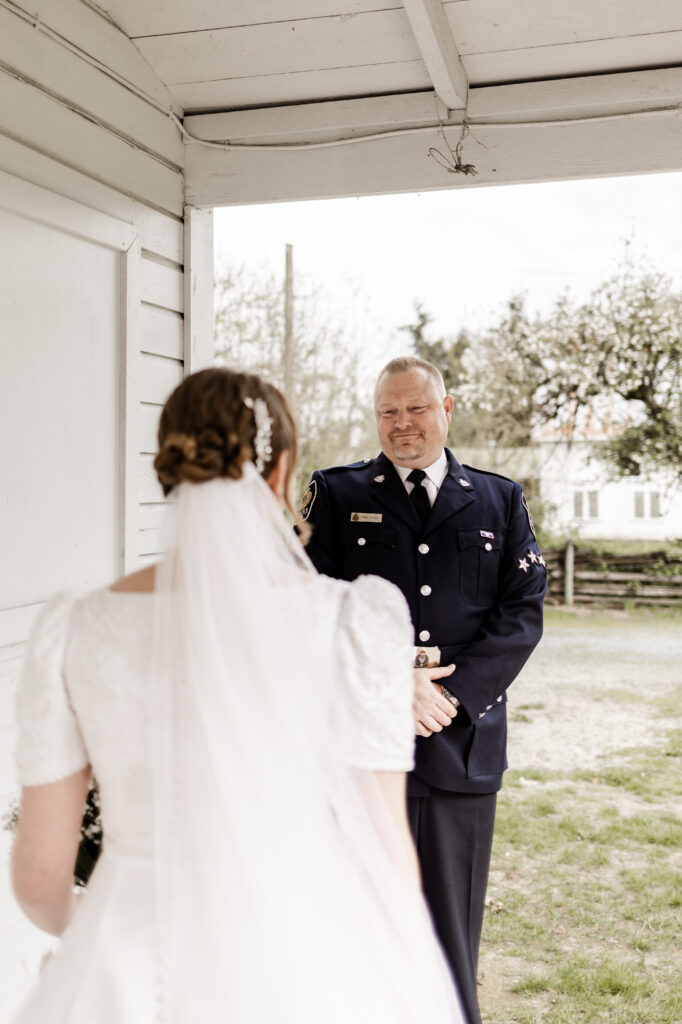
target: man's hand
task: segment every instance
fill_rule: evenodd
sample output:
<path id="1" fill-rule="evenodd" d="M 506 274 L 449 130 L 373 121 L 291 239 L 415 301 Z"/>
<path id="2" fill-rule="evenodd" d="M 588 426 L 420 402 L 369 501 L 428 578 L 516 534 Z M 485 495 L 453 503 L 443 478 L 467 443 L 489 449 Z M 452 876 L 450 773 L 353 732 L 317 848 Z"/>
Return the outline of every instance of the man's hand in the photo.
<path id="1" fill-rule="evenodd" d="M 455 665 L 430 668 L 414 668 L 415 688 L 414 700 L 415 730 L 418 736 L 428 737 L 449 725 L 458 712 L 451 701 L 442 694 L 442 686 L 434 681 L 449 676 L 455 671 Z"/>

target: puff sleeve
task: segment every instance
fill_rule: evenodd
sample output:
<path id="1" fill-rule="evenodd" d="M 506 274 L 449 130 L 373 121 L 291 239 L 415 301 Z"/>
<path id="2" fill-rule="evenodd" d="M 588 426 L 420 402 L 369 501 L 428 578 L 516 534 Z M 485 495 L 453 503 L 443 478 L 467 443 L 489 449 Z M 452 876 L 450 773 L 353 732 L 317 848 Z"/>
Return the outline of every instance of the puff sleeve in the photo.
<path id="1" fill-rule="evenodd" d="M 408 609 L 403 595 L 393 584 L 374 576 L 363 576 L 346 586 L 346 593 L 341 606 L 338 636 L 338 661 L 345 708 L 344 751 L 346 761 L 357 768 L 376 771 L 410 771 L 414 765 L 415 731 L 413 709 L 414 683 L 412 668 L 412 628 Z"/>
<path id="2" fill-rule="evenodd" d="M 70 703 L 64 676 L 64 662 L 69 622 L 75 599 L 72 595 L 60 594 L 46 603 L 34 627 L 19 684 L 16 703 L 18 736 L 15 754 L 18 778 L 22 786 L 42 785 L 60 780 L 85 767 L 89 760 L 77 720 Z"/>

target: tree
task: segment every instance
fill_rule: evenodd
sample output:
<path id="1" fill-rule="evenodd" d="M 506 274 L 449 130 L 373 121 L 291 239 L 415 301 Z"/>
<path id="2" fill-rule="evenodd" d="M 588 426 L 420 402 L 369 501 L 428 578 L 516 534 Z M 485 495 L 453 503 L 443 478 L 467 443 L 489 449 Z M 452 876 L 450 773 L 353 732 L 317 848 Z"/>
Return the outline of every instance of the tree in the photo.
<path id="1" fill-rule="evenodd" d="M 598 421 L 604 439 L 596 444 L 595 453 L 617 477 L 663 470 L 682 480 L 682 295 L 667 276 L 659 273 L 638 271 L 628 256 L 618 272 L 594 291 L 588 300 L 579 304 L 561 296 L 548 316 L 531 318 L 526 313 L 522 296 L 509 301 L 500 323 L 473 339 L 466 352 L 462 400 L 471 417 L 487 420 L 490 439 L 508 445 L 527 443 L 533 429 L 551 423 L 566 440 L 587 436 Z"/>
<path id="2" fill-rule="evenodd" d="M 343 328 L 330 326 L 320 311 L 316 289 L 298 278 L 293 327 L 295 351 L 294 394 L 290 396 L 299 429 L 299 489 L 303 488 L 316 468 L 345 463 L 364 456 L 373 445 L 372 412 L 366 383 L 361 376 L 359 354 L 344 334 Z M 284 301 L 282 284 L 272 275 L 230 267 L 216 281 L 215 350 L 217 364 L 260 374 L 282 389 L 284 384 Z"/>

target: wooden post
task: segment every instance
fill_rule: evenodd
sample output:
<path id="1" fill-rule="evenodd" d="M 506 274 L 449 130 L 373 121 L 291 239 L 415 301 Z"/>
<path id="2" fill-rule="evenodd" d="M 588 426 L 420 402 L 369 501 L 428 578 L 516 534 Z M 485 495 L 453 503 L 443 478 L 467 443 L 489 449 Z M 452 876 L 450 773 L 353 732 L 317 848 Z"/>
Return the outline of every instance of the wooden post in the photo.
<path id="1" fill-rule="evenodd" d="M 575 549 L 573 542 L 569 540 L 566 545 L 564 563 L 564 604 L 569 607 L 574 605 L 574 571 Z"/>
<path id="2" fill-rule="evenodd" d="M 284 393 L 293 407 L 294 351 L 293 324 L 293 248 L 292 244 L 286 244 L 285 253 L 285 324 L 283 361 Z"/>

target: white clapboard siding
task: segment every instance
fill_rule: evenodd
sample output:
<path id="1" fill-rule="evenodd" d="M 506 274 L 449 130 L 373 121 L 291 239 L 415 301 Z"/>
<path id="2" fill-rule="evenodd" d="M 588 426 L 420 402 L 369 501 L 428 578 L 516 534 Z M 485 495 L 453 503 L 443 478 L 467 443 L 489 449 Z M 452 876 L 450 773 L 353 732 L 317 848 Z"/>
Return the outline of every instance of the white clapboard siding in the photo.
<path id="1" fill-rule="evenodd" d="M 183 364 L 179 361 L 143 353 L 140 358 L 139 398 L 142 403 L 153 403 L 162 405 L 174 389 L 181 381 L 183 377 Z M 138 451 L 142 450 L 138 443 Z"/>
<path id="2" fill-rule="evenodd" d="M 140 530 L 139 535 L 139 556 L 155 555 L 160 556 L 164 550 L 164 535 L 162 530 L 155 530 Z"/>
<path id="3" fill-rule="evenodd" d="M 75 164 L 88 175 L 154 207 L 180 216 L 182 212 L 182 174 L 117 135 L 95 123 L 96 111 L 91 114 L 76 112 L 43 90 L 16 79 L 6 72 L 0 71 L 0 84 L 4 98 L 0 110 L 0 133 L 10 136 L 71 166 Z"/>
<path id="4" fill-rule="evenodd" d="M 181 268 L 143 251 L 143 255 L 141 271 L 141 298 L 144 303 L 181 313 L 183 309 L 183 273 Z"/>
<path id="5" fill-rule="evenodd" d="M 179 360 L 184 359 L 184 326 L 182 316 L 172 310 L 143 304 L 140 315 L 141 351 L 147 353 Z"/>
<path id="6" fill-rule="evenodd" d="M 164 497 L 153 466 L 153 455 L 140 455 L 138 463 L 139 496 L 141 503 L 157 503 L 163 501 Z"/>
<path id="7" fill-rule="evenodd" d="M 0 32 L 4 63 L 39 87 L 54 93 L 58 87 L 57 96 L 76 109 L 95 109 L 102 123 L 151 154 L 160 156 L 177 169 L 183 165 L 183 146 L 179 132 L 165 111 L 152 104 L 118 79 L 85 61 L 76 53 L 41 31 L 37 31 L 32 23 L 0 7 Z"/>
<path id="8" fill-rule="evenodd" d="M 69 166 L 56 162 L 47 156 L 0 133 L 0 167 L 11 174 L 96 210 L 101 210 L 118 219 L 136 225 L 146 250 L 177 264 L 183 264 L 183 223 L 179 217 L 157 211 Z"/>
<path id="9" fill-rule="evenodd" d="M 162 502 L 145 504 L 141 505 L 140 512 L 140 525 L 141 529 L 150 530 L 163 530 L 167 523 L 170 510 L 169 502 L 164 501 Z"/>
<path id="10" fill-rule="evenodd" d="M 139 431 L 138 436 L 140 453 L 154 455 L 157 450 L 157 435 L 159 420 L 162 409 L 162 403 L 155 404 L 143 403 L 140 406 L 139 421 Z"/>
<path id="11" fill-rule="evenodd" d="M 168 90 L 123 32 L 107 17 L 96 10 L 95 6 L 80 0 L 13 0 L 15 5 L 82 51 L 165 108 L 171 108 L 172 98 Z M 177 107 L 174 112 L 181 114 L 181 108 Z"/>
<path id="12" fill-rule="evenodd" d="M 143 443 L 143 395 L 159 403 L 182 377 L 185 354 L 183 312 L 185 251 L 182 166 L 184 154 L 179 131 L 166 115 L 174 99 L 132 43 L 92 5 L 78 0 L 31 0 L 29 15 L 39 17 L 47 32 L 21 17 L 24 0 L 0 6 L 0 181 L 5 222 L 9 227 L 0 243 L 23 252 L 38 230 L 45 231 L 46 246 L 35 269 L 35 304 L 15 307 L 14 319 L 26 308 L 25 324 L 32 324 L 38 309 L 46 324 L 62 297 L 60 276 L 50 272 L 48 253 L 69 250 L 55 240 L 71 237 L 93 246 L 93 263 L 109 275 L 101 295 L 96 287 L 87 302 L 97 302 L 101 322 L 96 339 L 104 350 L 111 340 L 122 373 L 120 427 L 125 453 L 120 491 L 125 509 L 126 564 L 142 565 L 137 553 L 159 547 L 164 515 L 164 500 L 148 486 L 154 502 L 140 505 L 138 454 Z M 12 589 L 0 612 L 0 816 L 17 793 L 14 765 L 16 688 L 30 628 L 48 593 L 31 594 L 22 601 L 18 579 L 14 606 Z M 40 958 L 53 941 L 34 928 L 19 911 L 9 888 L 9 834 L 0 831 L 0 1021 L 8 1018 L 9 1010 L 36 975 Z M 47 343 L 30 328 L 16 357 L 17 380 L 25 379 L 29 356 Z M 115 508 L 112 526 L 103 543 L 115 564 L 118 552 Z M 64 367 L 55 367 L 56 393 L 69 361 L 65 350 Z M 60 529 L 55 516 L 46 519 L 53 532 Z M 116 415 L 117 376 L 111 380 Z M 86 521 L 82 540 L 90 542 Z M 33 578 L 30 566 L 21 579 Z M 68 274 L 68 265 L 59 267 L 60 275 Z M 51 504 L 45 495 L 46 517 Z"/>

